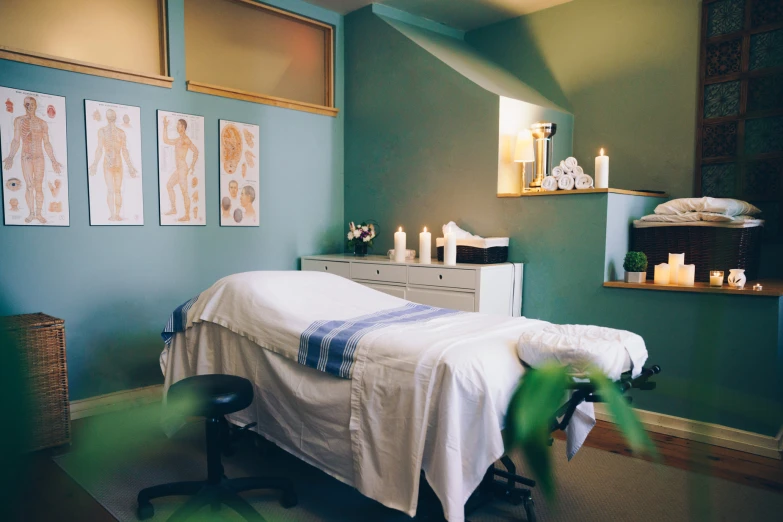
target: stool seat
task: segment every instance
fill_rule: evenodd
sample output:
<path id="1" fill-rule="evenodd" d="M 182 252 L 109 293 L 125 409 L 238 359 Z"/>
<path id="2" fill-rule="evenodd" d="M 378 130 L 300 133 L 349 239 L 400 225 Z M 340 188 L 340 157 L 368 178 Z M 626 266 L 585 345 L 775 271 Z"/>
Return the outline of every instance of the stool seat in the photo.
<path id="1" fill-rule="evenodd" d="M 183 410 L 185 414 L 190 416 L 217 417 L 243 410 L 251 404 L 253 399 L 253 387 L 250 381 L 238 376 L 218 374 L 208 374 L 188 377 L 177 382 L 169 388 L 167 398 L 168 406 Z"/>

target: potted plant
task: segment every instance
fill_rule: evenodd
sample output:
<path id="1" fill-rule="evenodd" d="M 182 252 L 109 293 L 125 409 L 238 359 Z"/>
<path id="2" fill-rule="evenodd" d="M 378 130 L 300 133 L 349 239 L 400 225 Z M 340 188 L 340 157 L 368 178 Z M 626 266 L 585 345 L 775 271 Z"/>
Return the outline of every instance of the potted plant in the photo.
<path id="1" fill-rule="evenodd" d="M 347 242 L 348 248 L 353 250 L 355 255 L 359 257 L 364 257 L 367 253 L 368 247 L 372 247 L 374 237 L 376 236 L 376 227 L 374 223 L 367 223 L 363 222 L 357 226 L 353 222 L 349 222 L 349 231 L 347 235 L 348 240 Z"/>
<path id="2" fill-rule="evenodd" d="M 625 272 L 625 281 L 628 283 L 646 283 L 646 273 L 648 265 L 647 257 L 643 252 L 631 251 L 626 254 L 623 265 Z"/>

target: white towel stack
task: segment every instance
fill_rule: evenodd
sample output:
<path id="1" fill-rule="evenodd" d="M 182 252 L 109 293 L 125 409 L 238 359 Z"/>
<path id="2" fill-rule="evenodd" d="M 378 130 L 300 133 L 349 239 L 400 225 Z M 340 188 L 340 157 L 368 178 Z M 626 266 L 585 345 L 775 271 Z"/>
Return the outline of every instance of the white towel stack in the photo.
<path id="1" fill-rule="evenodd" d="M 579 166 L 577 160 L 573 157 L 568 157 L 552 169 L 552 173 L 543 180 L 542 187 L 543 191 L 570 190 L 576 189 L 581 190 L 593 188 L 594 184 L 592 177 L 584 172 L 583 168 Z"/>

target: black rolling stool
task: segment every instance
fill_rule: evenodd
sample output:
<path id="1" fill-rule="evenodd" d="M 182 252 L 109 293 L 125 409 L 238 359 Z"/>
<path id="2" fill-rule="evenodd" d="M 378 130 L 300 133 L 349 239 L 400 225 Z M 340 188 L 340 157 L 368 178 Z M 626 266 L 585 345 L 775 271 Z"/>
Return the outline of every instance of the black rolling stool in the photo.
<path id="1" fill-rule="evenodd" d="M 228 423 L 223 416 L 249 407 L 253 400 L 253 386 L 247 379 L 229 375 L 198 375 L 181 380 L 169 388 L 167 400 L 170 407 L 181 408 L 186 415 L 206 417 L 207 480 L 169 483 L 142 489 L 138 495 L 138 518 L 142 520 L 152 517 L 155 512 L 150 500 L 160 497 L 178 495 L 193 495 L 190 499 L 169 518 L 169 522 L 184 520 L 209 503 L 215 511 L 223 504 L 230 507 L 247 520 L 253 522 L 265 522 L 264 518 L 246 501 L 238 493 L 244 491 L 258 489 L 271 489 L 282 490 L 281 504 L 285 509 L 297 505 L 297 496 L 291 481 L 283 478 L 253 477 L 229 479 L 225 478 L 220 453 L 228 431 Z"/>

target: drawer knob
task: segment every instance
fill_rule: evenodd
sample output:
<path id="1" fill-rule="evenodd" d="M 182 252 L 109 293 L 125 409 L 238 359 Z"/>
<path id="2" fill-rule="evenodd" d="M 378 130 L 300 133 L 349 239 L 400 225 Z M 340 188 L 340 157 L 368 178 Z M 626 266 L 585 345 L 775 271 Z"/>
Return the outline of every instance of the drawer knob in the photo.
<path id="1" fill-rule="evenodd" d="M 380 271 L 378 270 L 376 270 L 376 274 L 379 275 L 380 273 Z"/>
<path id="2" fill-rule="evenodd" d="M 324 266 L 324 271 L 328 271 L 328 266 Z"/>
<path id="3" fill-rule="evenodd" d="M 443 279 L 443 275 L 441 274 L 439 274 L 439 279 L 441 280 Z"/>

